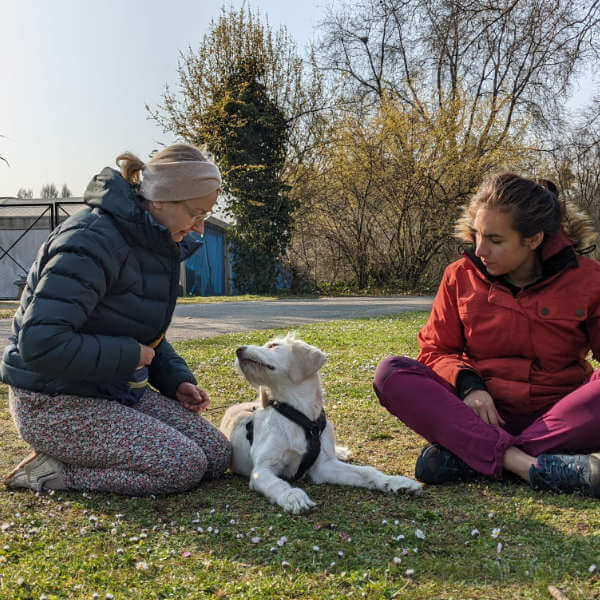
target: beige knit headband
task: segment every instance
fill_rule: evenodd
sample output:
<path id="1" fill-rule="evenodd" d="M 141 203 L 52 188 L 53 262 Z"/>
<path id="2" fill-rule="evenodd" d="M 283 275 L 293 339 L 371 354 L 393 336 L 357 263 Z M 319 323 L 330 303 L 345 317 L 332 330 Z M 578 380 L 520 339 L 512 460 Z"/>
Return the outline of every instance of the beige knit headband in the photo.
<path id="1" fill-rule="evenodd" d="M 140 192 L 143 197 L 154 202 L 168 202 L 181 201 L 208 195 L 221 187 L 221 177 L 218 167 L 209 161 L 179 161 L 175 162 L 149 164 L 145 165 L 142 170 L 143 179 L 140 188 Z"/>

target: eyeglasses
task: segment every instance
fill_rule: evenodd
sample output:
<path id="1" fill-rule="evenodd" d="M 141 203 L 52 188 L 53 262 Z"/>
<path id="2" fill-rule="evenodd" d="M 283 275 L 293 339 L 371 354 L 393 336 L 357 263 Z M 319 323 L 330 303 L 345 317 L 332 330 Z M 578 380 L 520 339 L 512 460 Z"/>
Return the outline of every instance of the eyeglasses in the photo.
<path id="1" fill-rule="evenodd" d="M 195 222 L 199 222 L 203 221 L 213 214 L 211 210 L 207 211 L 201 208 L 198 213 L 194 213 L 191 209 L 186 203 L 185 201 L 181 201 L 189 217 Z"/>

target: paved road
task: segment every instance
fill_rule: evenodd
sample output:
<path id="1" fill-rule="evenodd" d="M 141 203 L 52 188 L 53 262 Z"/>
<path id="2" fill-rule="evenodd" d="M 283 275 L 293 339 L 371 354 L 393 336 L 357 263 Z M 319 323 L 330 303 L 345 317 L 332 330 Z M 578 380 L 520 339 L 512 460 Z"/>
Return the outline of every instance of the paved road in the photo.
<path id="1" fill-rule="evenodd" d="M 183 340 L 198 337 L 211 337 L 225 333 L 239 332 L 257 329 L 290 328 L 309 323 L 332 320 L 373 317 L 410 311 L 430 310 L 433 297 L 398 297 L 299 299 L 290 299 L 269 301 L 230 302 L 203 304 L 185 304 L 177 305 L 174 317 L 167 334 L 168 339 L 172 341 Z M 0 324 L 0 347 L 5 347 L 10 331 L 10 319 L 1 319 Z"/>

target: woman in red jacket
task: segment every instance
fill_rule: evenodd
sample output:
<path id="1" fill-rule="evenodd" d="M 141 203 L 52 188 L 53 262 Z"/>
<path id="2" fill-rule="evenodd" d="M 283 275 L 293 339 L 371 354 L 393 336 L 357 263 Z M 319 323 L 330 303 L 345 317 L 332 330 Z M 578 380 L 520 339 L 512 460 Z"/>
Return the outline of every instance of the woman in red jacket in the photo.
<path id="1" fill-rule="evenodd" d="M 416 477 L 426 483 L 473 480 L 482 475 L 500 479 L 504 470 L 518 474 L 535 489 L 580 493 L 600 498 L 600 459 L 590 454 L 600 451 L 600 371 L 594 372 L 586 356 L 600 357 L 600 263 L 579 255 L 594 236 L 588 219 L 570 203 L 561 204 L 553 182 L 526 179 L 511 173 L 494 174 L 465 207 L 456 227 L 456 235 L 471 246 L 461 259 L 447 267 L 426 326 L 419 334 L 420 353 L 416 361 L 405 357 L 390 357 L 378 365 L 373 386 L 383 406 L 432 443 L 424 448 L 416 463 Z"/>

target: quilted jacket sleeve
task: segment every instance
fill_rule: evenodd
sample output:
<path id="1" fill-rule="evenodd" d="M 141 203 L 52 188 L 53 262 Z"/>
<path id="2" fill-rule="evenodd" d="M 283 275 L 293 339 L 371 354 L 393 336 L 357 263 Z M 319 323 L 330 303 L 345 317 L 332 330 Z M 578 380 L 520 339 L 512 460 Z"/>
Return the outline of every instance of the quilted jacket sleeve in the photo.
<path id="1" fill-rule="evenodd" d="M 464 354 L 465 342 L 463 329 L 459 314 L 453 265 L 450 265 L 446 270 L 435 298 L 428 322 L 418 335 L 420 350 L 418 360 L 431 368 L 451 385 L 456 386 L 458 374 L 464 369 L 477 372 L 473 365 Z"/>
<path id="2" fill-rule="evenodd" d="M 115 240 L 102 227 L 71 228 L 53 233 L 38 258 L 37 280 L 28 282 L 34 291 L 24 313 L 17 343 L 22 359 L 38 372 L 50 375 L 60 372 L 60 376 L 76 380 L 105 381 L 124 377 L 134 371 L 139 361 L 139 344 L 134 338 L 84 334 L 79 331 L 113 282 L 119 275 L 120 263 L 116 256 Z"/>
<path id="3" fill-rule="evenodd" d="M 171 398 L 175 398 L 175 394 L 178 386 L 183 382 L 189 382 L 196 384 L 197 382 L 183 358 L 179 356 L 168 341 L 165 338 L 157 347 L 155 351 L 155 356 L 149 369 L 149 383 L 164 395 Z"/>

